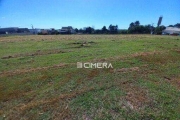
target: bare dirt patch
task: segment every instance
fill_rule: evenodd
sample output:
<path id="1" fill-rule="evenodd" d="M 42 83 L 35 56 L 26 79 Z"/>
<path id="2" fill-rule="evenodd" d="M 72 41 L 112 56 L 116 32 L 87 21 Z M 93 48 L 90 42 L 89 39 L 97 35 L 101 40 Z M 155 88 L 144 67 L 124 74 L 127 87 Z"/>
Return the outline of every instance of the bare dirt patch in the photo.
<path id="1" fill-rule="evenodd" d="M 167 52 L 168 53 L 154 54 L 143 54 L 139 56 L 140 55 L 136 56 L 134 56 L 144 61 L 151 63 L 160 64 L 164 64 L 168 63 L 175 62 L 179 61 L 180 57 L 180 56 L 176 56 Z"/>
<path id="2" fill-rule="evenodd" d="M 175 49 L 175 52 L 180 53 L 180 49 Z"/>
<path id="3" fill-rule="evenodd" d="M 176 88 L 180 90 L 180 76 L 175 78 L 164 77 L 165 80 L 169 83 L 176 87 Z"/>
<path id="4" fill-rule="evenodd" d="M 114 72 L 120 72 L 124 73 L 136 71 L 139 71 L 141 69 L 138 67 L 132 67 L 130 68 L 124 68 L 118 69 L 114 69 Z"/>
<path id="5" fill-rule="evenodd" d="M 27 93 L 25 91 L 21 90 L 12 90 L 14 91 L 3 93 L 2 92 L 0 96 L 0 100 L 2 100 L 4 102 L 12 99 L 16 99 L 23 96 L 25 94 L 23 93 Z"/>
<path id="6" fill-rule="evenodd" d="M 151 52 L 140 52 L 127 55 L 117 56 L 108 58 L 100 59 L 94 59 L 93 61 L 97 62 L 97 61 L 101 62 L 110 61 L 114 61 L 121 60 L 129 58 L 133 58 L 136 57 L 134 58 L 138 57 L 136 58 L 144 56 L 157 55 L 162 54 L 168 51 L 153 51 Z"/>
<path id="7" fill-rule="evenodd" d="M 99 70 L 95 69 L 93 70 L 89 73 L 88 78 L 91 79 L 99 75 Z"/>
<path id="8" fill-rule="evenodd" d="M 143 52 L 135 53 L 129 56 L 134 57 L 147 56 L 151 55 L 162 54 L 164 52 L 158 51 L 154 51 L 150 52 Z"/>
<path id="9" fill-rule="evenodd" d="M 90 41 L 91 42 L 84 41 L 82 42 L 75 42 L 71 44 L 82 44 L 80 45 L 85 44 L 91 44 L 96 42 Z"/>
<path id="10" fill-rule="evenodd" d="M 68 105 L 68 100 L 72 99 L 77 96 L 80 95 L 85 94 L 85 93 L 93 90 L 95 89 L 90 87 L 88 88 L 82 88 L 81 90 L 75 91 L 68 93 L 64 93 L 57 97 L 53 98 L 46 99 L 44 100 L 32 101 L 26 104 L 22 103 L 21 103 L 13 108 L 12 110 L 14 110 L 11 112 L 16 111 L 21 114 L 20 116 L 29 110 L 33 108 L 40 107 L 44 109 L 45 111 L 50 109 L 52 109 L 48 107 L 51 107 L 57 109 L 53 111 L 54 115 L 56 116 L 54 116 L 56 119 L 58 115 L 61 119 L 63 117 L 64 119 L 71 116 L 70 115 L 71 112 Z M 59 104 L 61 104 L 61 107 L 59 107 Z M 58 113 L 57 111 L 58 109 Z M 12 114 L 11 116 L 13 116 Z"/>
<path id="11" fill-rule="evenodd" d="M 59 68 L 67 66 L 67 64 L 58 64 L 56 65 L 44 67 L 40 67 L 27 69 L 18 69 L 14 71 L 5 71 L 0 73 L 0 77 L 5 76 L 11 76 L 15 75 L 28 73 L 31 72 L 40 71 L 49 69 L 54 68 Z"/>
<path id="12" fill-rule="evenodd" d="M 41 51 L 43 50 L 38 50 L 35 52 L 31 53 L 17 54 L 5 56 L 0 59 L 5 59 L 16 58 L 20 57 L 33 56 L 37 56 L 44 55 L 53 54 L 64 53 L 66 52 L 61 50 L 55 49 L 53 50 L 47 50 Z"/>
<path id="13" fill-rule="evenodd" d="M 79 48 L 88 47 L 92 47 L 90 46 L 96 42 L 90 41 L 91 42 L 85 41 L 80 41 L 82 42 L 78 42 L 70 43 L 71 44 L 77 45 L 79 46 L 71 47 L 72 48 Z"/>
<path id="14" fill-rule="evenodd" d="M 121 85 L 121 86 L 126 93 L 126 96 L 123 98 L 122 98 L 124 102 L 124 106 L 122 107 L 127 108 L 133 110 L 138 110 L 142 109 L 147 105 L 149 104 L 151 100 L 150 99 L 148 96 L 148 91 L 144 89 L 134 85 L 132 83 L 128 82 L 123 82 L 125 83 Z"/>

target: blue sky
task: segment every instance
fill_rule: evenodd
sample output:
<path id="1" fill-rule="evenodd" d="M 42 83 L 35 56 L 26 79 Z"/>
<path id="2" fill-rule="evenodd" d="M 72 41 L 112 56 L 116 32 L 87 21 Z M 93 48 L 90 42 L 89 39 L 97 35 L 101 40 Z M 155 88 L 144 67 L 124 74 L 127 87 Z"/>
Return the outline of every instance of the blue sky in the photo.
<path id="1" fill-rule="evenodd" d="M 139 20 L 141 24 L 146 25 L 144 24 L 149 24 L 153 23 L 156 27 L 159 16 L 163 14 L 163 19 L 162 24 L 166 26 L 172 24 L 180 23 L 180 0 L 162 0 L 164 1 L 158 0 L 0 0 L 0 24 L 1 28 L 6 27 L 24 27 L 31 28 L 31 24 L 33 24 L 35 28 L 55 28 L 57 29 L 63 26 L 71 26 L 81 28 L 89 26 L 93 26 L 97 29 L 102 28 L 104 25 L 108 27 L 111 24 L 118 25 L 119 29 L 127 29 L 130 23 Z"/>

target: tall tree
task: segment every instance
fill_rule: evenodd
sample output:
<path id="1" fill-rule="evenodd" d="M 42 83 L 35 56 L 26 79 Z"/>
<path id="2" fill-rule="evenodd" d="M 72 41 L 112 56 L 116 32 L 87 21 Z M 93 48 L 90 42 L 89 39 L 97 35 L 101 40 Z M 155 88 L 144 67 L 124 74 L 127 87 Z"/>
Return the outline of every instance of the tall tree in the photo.
<path id="1" fill-rule="evenodd" d="M 132 21 L 129 26 L 131 28 L 135 26 L 135 25 Z"/>
<path id="2" fill-rule="evenodd" d="M 133 23 L 134 22 L 130 23 L 128 30 L 128 33 L 135 34 L 133 33 L 138 34 L 151 33 L 151 29 L 153 29 L 151 25 L 150 24 L 148 25 L 140 25 L 140 22 L 138 21 L 135 22 Z"/>
<path id="3" fill-rule="evenodd" d="M 76 28 L 75 27 L 75 32 L 78 33 L 80 31 Z"/>
<path id="4" fill-rule="evenodd" d="M 112 24 L 109 25 L 109 30 L 113 29 L 112 28 Z"/>
<path id="5" fill-rule="evenodd" d="M 106 26 L 103 26 L 102 31 L 102 33 L 107 33 L 108 30 L 107 30 Z"/>
<path id="6" fill-rule="evenodd" d="M 93 33 L 94 29 L 90 27 L 87 27 L 85 31 L 86 33 L 91 34 Z"/>
<path id="7" fill-rule="evenodd" d="M 163 26 L 156 27 L 155 29 L 155 33 L 159 35 L 163 33 L 162 32 L 166 27 L 162 25 Z"/>
<path id="8" fill-rule="evenodd" d="M 115 26 L 111 24 L 109 27 L 109 33 L 113 34 L 117 34 L 118 32 L 118 26 L 117 25 Z"/>
<path id="9" fill-rule="evenodd" d="M 81 33 L 83 33 L 83 29 L 81 27 L 78 32 Z"/>
<path id="10" fill-rule="evenodd" d="M 135 23 L 135 26 L 139 26 L 140 24 L 140 22 L 139 21 L 135 21 L 134 25 Z"/>
<path id="11" fill-rule="evenodd" d="M 173 26 L 176 27 L 180 28 L 180 23 L 178 23 Z"/>

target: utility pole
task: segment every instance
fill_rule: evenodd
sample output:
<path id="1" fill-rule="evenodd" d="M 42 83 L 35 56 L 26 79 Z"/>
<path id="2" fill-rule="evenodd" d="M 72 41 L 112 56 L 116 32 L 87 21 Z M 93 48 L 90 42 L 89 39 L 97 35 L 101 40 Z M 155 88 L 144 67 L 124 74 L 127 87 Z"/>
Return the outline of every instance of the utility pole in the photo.
<path id="1" fill-rule="evenodd" d="M 163 16 L 160 16 L 158 21 L 157 26 L 158 28 L 160 26 L 162 22 Z"/>

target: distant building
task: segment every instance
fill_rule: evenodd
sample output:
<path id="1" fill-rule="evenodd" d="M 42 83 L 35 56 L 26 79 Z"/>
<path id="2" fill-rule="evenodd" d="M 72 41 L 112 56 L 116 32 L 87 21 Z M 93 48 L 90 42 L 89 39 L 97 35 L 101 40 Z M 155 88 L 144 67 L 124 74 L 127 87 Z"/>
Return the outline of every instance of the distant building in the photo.
<path id="1" fill-rule="evenodd" d="M 8 28 L 0 28 L 0 34 L 8 34 L 17 33 L 18 31 L 18 27 L 10 27 Z"/>
<path id="2" fill-rule="evenodd" d="M 37 34 L 41 32 L 41 29 L 36 28 L 34 29 L 29 29 L 30 33 L 33 34 Z"/>
<path id="3" fill-rule="evenodd" d="M 29 33 L 30 32 L 28 28 L 18 28 L 17 31 L 17 33 Z"/>
<path id="4" fill-rule="evenodd" d="M 41 29 L 41 33 L 44 35 L 50 34 L 49 33 L 49 29 Z"/>
<path id="5" fill-rule="evenodd" d="M 69 26 L 67 27 L 61 27 L 63 28 L 59 30 L 59 33 L 62 34 L 74 34 L 75 32 L 75 30 L 71 27 L 73 26 Z"/>
<path id="6" fill-rule="evenodd" d="M 36 28 L 34 29 L 29 29 L 30 33 L 33 34 L 38 34 L 47 35 L 55 33 L 57 31 L 53 28 L 47 29 L 40 29 Z"/>
<path id="7" fill-rule="evenodd" d="M 166 27 L 166 29 L 161 32 L 164 34 L 179 34 L 180 36 L 180 28 L 174 27 Z"/>
<path id="8" fill-rule="evenodd" d="M 21 28 L 15 27 L 12 27 L 8 28 L 0 28 L 0 34 L 11 34 L 24 33 L 29 33 L 30 32 L 28 28 Z"/>
<path id="9" fill-rule="evenodd" d="M 36 30 L 37 34 L 45 35 L 47 35 L 51 34 L 51 31 L 53 30 L 49 29 L 39 29 L 37 32 Z"/>

